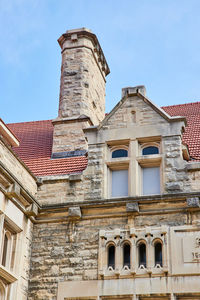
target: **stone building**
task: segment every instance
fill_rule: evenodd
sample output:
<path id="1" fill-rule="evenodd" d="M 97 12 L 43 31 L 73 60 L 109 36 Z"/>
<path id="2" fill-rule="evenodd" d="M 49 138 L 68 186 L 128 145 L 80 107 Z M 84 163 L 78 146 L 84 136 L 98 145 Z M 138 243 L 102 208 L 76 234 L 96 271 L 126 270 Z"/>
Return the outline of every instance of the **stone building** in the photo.
<path id="1" fill-rule="evenodd" d="M 200 300 L 200 112 L 200 102 L 159 108 L 148 99 L 144 86 L 122 88 L 122 98 L 109 114 L 105 115 L 105 89 L 106 77 L 109 73 L 109 68 L 97 38 L 90 30 L 83 28 L 75 30 L 69 30 L 58 39 L 61 49 L 62 59 L 59 110 L 57 118 L 53 120 L 7 124 L 0 120 L 0 299 L 23 300 L 112 300 L 116 299 L 131 300 Z"/>

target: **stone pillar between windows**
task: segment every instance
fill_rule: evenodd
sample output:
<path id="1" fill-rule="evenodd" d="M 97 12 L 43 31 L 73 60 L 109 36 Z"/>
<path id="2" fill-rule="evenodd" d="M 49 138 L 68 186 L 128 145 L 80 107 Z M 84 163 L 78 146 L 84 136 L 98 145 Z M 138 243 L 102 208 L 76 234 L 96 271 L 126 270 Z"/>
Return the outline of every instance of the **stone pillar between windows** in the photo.
<path id="1" fill-rule="evenodd" d="M 173 294 L 170 295 L 170 300 L 176 300 L 178 298 Z"/>
<path id="2" fill-rule="evenodd" d="M 120 258 L 121 254 L 121 250 L 120 239 L 120 235 L 117 235 L 116 238 L 116 242 L 115 257 L 115 272 L 117 276 L 120 272 L 120 268 L 121 256 Z"/>
<path id="3" fill-rule="evenodd" d="M 137 267 L 136 262 L 137 264 L 136 256 L 137 258 L 136 247 L 136 237 L 135 232 L 130 229 L 131 243 L 131 267 L 130 265 L 131 269 L 131 273 L 134 274 L 136 273 L 136 269 Z"/>
<path id="4" fill-rule="evenodd" d="M 152 271 L 153 263 L 153 259 L 154 255 L 153 254 L 153 250 L 154 250 L 151 243 L 151 232 L 150 228 L 146 228 L 147 242 L 147 247 L 146 252 L 147 250 L 146 257 L 146 264 L 148 273 L 151 273 Z"/>
<path id="5" fill-rule="evenodd" d="M 129 150 L 130 161 L 129 168 L 129 190 L 130 196 L 133 196 L 138 195 L 138 164 L 136 158 L 138 150 L 138 144 L 136 140 L 132 140 L 130 141 Z"/>
<path id="6" fill-rule="evenodd" d="M 162 231 L 163 237 L 163 245 L 162 249 L 163 261 L 163 269 L 164 271 L 168 271 L 168 238 L 166 233 L 168 233 L 164 230 L 162 230 L 163 232 Z"/>

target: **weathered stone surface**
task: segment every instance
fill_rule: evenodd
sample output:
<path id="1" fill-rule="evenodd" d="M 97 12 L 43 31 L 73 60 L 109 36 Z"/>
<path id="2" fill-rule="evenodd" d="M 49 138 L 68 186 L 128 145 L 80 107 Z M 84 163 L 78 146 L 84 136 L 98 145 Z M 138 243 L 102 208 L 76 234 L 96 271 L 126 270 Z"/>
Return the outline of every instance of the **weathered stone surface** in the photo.
<path id="1" fill-rule="evenodd" d="M 129 212 L 139 212 L 139 208 L 138 203 L 127 203 L 126 206 L 126 211 Z"/>
<path id="2" fill-rule="evenodd" d="M 80 207 L 76 206 L 77 207 L 69 207 L 68 212 L 68 216 L 71 218 L 79 218 L 77 219 L 81 218 L 81 211 Z"/>
<path id="3" fill-rule="evenodd" d="M 98 43 L 97 39 L 83 33 L 80 35 L 78 34 L 76 40 L 66 39 L 64 43 L 60 44 L 62 49 L 61 83 L 60 86 L 59 114 L 57 120 L 78 118 L 77 123 L 58 124 L 54 124 L 54 129 L 53 152 L 71 151 L 78 150 L 87 149 L 87 146 L 82 129 L 92 124 L 81 124 L 79 118 L 83 115 L 89 118 L 94 125 L 98 125 L 105 117 L 105 77 L 108 72 L 108 67 L 104 57 L 102 61 L 103 52 L 99 48 L 98 52 L 96 46 Z M 100 57 L 97 56 L 97 52 L 102 53 Z"/>
<path id="4" fill-rule="evenodd" d="M 172 191 L 178 192 L 176 191 L 181 191 L 182 189 L 183 184 L 180 182 L 171 182 L 166 184 L 166 189 L 169 191 L 174 192 Z"/>
<path id="5" fill-rule="evenodd" d="M 187 198 L 187 203 L 188 207 L 199 208 L 200 206 L 200 201 L 198 197 L 193 197 L 195 198 Z"/>

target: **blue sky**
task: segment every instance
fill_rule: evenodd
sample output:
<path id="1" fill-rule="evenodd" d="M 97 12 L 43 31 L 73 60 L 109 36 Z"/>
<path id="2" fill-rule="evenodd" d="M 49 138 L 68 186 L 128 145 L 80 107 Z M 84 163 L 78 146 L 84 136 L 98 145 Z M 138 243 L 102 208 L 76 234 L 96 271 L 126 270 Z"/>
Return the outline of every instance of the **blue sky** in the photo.
<path id="1" fill-rule="evenodd" d="M 147 91 L 147 96 L 159 106 L 199 101 L 200 99 L 200 0 L 103 0 L 99 1 L 93 0 L 0 0 L 0 81 L 1 103 L 1 118 L 6 122 L 16 122 L 49 119 L 57 117 L 59 91 L 61 54 L 57 39 L 68 29 L 84 27 L 90 28 L 98 37 L 111 71 L 107 78 L 106 99 L 106 109 L 108 113 L 121 98 L 121 87 L 145 84 Z"/>

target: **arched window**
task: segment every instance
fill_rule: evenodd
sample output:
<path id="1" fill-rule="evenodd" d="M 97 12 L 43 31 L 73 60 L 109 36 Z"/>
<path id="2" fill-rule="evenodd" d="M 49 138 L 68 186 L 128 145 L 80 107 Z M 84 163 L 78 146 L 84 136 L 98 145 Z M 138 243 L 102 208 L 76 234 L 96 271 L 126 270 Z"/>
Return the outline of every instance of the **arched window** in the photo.
<path id="1" fill-rule="evenodd" d="M 161 242 L 157 242 L 154 244 L 155 254 L 155 266 L 158 265 L 160 265 L 162 268 L 162 244 Z"/>
<path id="2" fill-rule="evenodd" d="M 125 243 L 123 247 L 123 267 L 128 266 L 126 267 L 130 268 L 130 245 L 127 243 Z"/>
<path id="3" fill-rule="evenodd" d="M 2 261 L 2 265 L 5 266 L 6 266 L 6 262 L 8 253 L 8 236 L 6 232 L 4 236 L 3 248 Z"/>
<path id="4" fill-rule="evenodd" d="M 159 150 L 158 147 L 154 146 L 149 146 L 142 149 L 142 155 L 146 155 L 159 154 Z"/>
<path id="5" fill-rule="evenodd" d="M 5 298 L 4 299 L 5 295 L 5 290 L 4 286 L 2 282 L 0 282 L 0 300 L 4 300 Z"/>
<path id="6" fill-rule="evenodd" d="M 139 254 L 139 268 L 142 264 L 145 268 L 146 266 L 146 247 L 145 243 L 140 243 L 138 248 Z"/>
<path id="7" fill-rule="evenodd" d="M 111 268 L 115 269 L 115 247 L 114 245 L 110 245 L 108 248 L 108 267 L 113 267 Z"/>
<path id="8" fill-rule="evenodd" d="M 128 151 L 124 149 L 116 149 L 118 150 L 114 150 L 112 153 L 112 158 L 114 158 L 127 157 L 128 155 Z"/>

